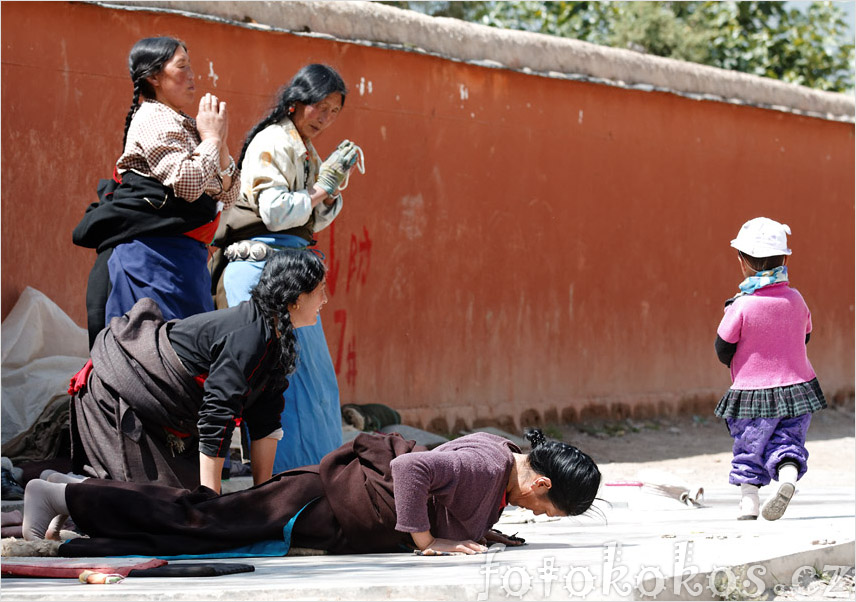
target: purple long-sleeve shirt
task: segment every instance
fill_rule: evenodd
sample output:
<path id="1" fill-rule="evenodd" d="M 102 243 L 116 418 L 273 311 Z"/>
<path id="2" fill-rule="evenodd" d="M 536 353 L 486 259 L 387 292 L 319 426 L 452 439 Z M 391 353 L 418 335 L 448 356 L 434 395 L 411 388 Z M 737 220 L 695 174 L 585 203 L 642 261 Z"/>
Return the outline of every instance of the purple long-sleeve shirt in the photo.
<path id="1" fill-rule="evenodd" d="M 394 459 L 391 463 L 397 520 L 396 530 L 413 533 L 430 531 L 434 537 L 458 540 L 480 540 L 499 518 L 505 492 L 513 464 L 513 453 L 520 453 L 520 449 L 509 440 L 487 433 L 474 433 L 446 443 L 430 451 L 405 454 Z"/>

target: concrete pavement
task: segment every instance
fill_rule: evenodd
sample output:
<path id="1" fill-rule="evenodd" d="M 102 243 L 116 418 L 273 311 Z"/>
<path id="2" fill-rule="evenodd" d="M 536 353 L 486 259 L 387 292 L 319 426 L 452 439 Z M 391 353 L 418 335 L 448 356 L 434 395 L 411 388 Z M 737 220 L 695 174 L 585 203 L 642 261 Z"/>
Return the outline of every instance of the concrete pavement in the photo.
<path id="1" fill-rule="evenodd" d="M 816 571 L 830 574 L 829 599 L 853 599 L 853 592 L 834 579 L 835 571 L 851 571 L 854 564 L 854 491 L 842 488 L 798 492 L 784 517 L 778 521 L 736 521 L 737 487 L 708 490 L 702 508 L 689 508 L 676 501 L 642 493 L 638 488 L 604 488 L 613 507 L 600 506 L 604 515 L 518 523 L 533 516 L 521 511 L 509 512 L 499 528 L 508 534 L 517 533 L 528 541 L 526 546 L 464 557 L 420 557 L 408 554 L 237 559 L 255 565 L 256 572 L 209 578 L 130 578 L 116 585 L 84 585 L 70 579 L 3 578 L 0 599 L 7 600 L 369 600 L 522 600 L 745 599 L 777 584 L 790 584 Z"/>

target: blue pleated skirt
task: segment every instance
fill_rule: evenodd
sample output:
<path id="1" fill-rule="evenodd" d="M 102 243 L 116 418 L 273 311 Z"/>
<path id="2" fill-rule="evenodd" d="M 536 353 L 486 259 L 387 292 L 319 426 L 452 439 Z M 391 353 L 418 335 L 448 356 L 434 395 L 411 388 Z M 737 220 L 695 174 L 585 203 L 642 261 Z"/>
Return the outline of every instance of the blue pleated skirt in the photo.
<path id="1" fill-rule="evenodd" d="M 339 391 L 334 368 L 319 315 L 316 325 L 295 329 L 299 354 L 295 370 L 288 379 L 289 385 L 284 394 L 285 404 L 281 419 L 284 436 L 278 443 L 273 470 L 274 474 L 302 466 L 318 464 L 323 456 L 342 445 L 342 434 Z M 223 275 L 226 298 L 230 307 L 250 298 L 250 289 L 258 282 L 265 262 L 237 261 L 228 263 Z M 297 236 L 273 234 L 252 239 L 279 247 L 304 248 L 307 242 Z"/>
<path id="2" fill-rule="evenodd" d="M 108 261 L 108 270 L 111 288 L 106 302 L 105 326 L 109 325 L 110 320 L 129 311 L 139 299 L 147 297 L 156 301 L 166 320 L 184 317 L 215 310 L 211 293 L 211 281 L 207 266 L 208 253 L 205 244 L 186 236 L 166 236 L 162 237 L 142 237 L 115 247 Z"/>

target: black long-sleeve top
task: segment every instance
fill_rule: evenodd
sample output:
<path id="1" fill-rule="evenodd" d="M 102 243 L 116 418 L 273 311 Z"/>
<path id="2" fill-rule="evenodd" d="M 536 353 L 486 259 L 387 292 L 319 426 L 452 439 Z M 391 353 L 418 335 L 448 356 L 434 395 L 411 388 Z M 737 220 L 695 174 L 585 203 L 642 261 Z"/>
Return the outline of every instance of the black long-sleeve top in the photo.
<path id="1" fill-rule="evenodd" d="M 236 418 L 240 418 L 247 423 L 251 440 L 263 438 L 280 428 L 280 416 L 284 406 L 283 393 L 284 387 L 274 385 L 276 372 L 283 369 L 278 361 L 279 341 L 255 302 L 250 300 L 231 308 L 195 315 L 169 324 L 168 338 L 185 368 L 195 377 L 204 377 L 204 392 L 198 420 L 199 452 L 212 457 L 223 457 L 227 454 Z"/>

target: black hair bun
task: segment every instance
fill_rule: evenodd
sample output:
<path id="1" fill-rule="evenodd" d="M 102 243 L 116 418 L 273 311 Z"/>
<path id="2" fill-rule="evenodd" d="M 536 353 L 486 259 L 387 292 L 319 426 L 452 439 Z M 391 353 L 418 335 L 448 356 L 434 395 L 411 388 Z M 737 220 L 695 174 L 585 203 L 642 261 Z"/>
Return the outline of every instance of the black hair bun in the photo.
<path id="1" fill-rule="evenodd" d="M 547 440 L 541 429 L 533 428 L 526 431 L 525 434 L 526 439 L 528 440 L 533 450 L 547 442 Z"/>

